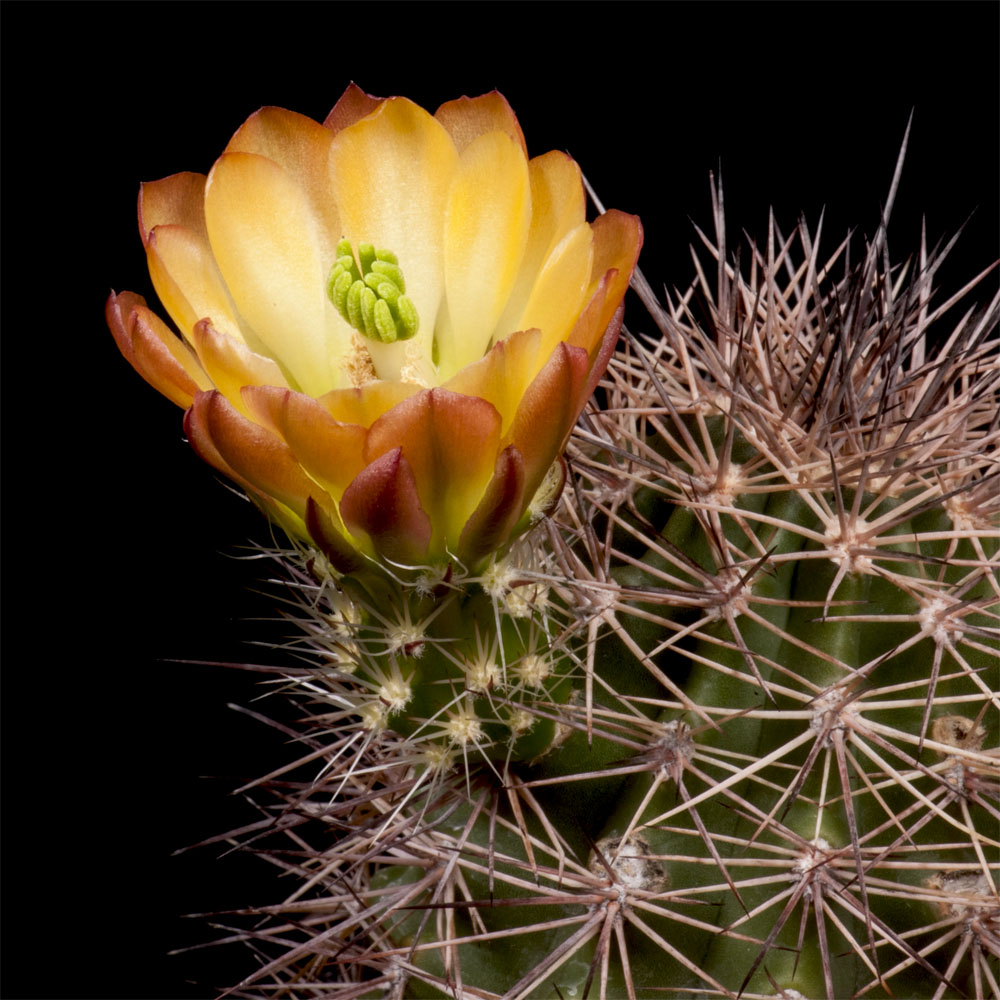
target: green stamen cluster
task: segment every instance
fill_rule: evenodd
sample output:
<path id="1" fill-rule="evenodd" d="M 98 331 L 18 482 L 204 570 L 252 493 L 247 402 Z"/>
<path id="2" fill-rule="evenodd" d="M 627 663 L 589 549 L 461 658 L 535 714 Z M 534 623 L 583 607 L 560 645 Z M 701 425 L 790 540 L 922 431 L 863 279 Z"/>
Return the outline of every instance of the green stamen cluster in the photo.
<path id="1" fill-rule="evenodd" d="M 419 320 L 415 306 L 405 294 L 405 281 L 396 254 L 387 250 L 376 250 L 371 243 L 360 243 L 358 249 L 360 268 L 355 260 L 350 241 L 345 239 L 338 243 L 336 261 L 328 278 L 327 293 L 341 315 L 364 336 L 386 344 L 411 338 L 418 332 Z"/>

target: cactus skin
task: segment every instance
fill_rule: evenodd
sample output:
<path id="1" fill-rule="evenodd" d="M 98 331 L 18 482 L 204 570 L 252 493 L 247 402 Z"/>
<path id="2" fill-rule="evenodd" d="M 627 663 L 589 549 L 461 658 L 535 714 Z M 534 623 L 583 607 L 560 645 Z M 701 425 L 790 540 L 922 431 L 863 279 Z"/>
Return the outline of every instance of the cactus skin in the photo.
<path id="1" fill-rule="evenodd" d="M 268 958 L 234 996 L 536 998 L 567 997 L 986 997 L 998 994 L 998 726 L 1000 722 L 997 359 L 998 300 L 983 309 L 935 300 L 931 284 L 942 256 L 924 249 L 910 277 L 889 269 L 884 223 L 858 265 L 848 266 L 846 242 L 826 261 L 804 225 L 787 241 L 775 227 L 741 270 L 727 263 L 719 191 L 715 243 L 703 237 L 716 269 L 663 308 L 640 276 L 634 284 L 650 314 L 641 333 L 626 334 L 597 404 L 583 418 L 568 453 L 571 476 L 560 509 L 484 576 L 412 581 L 337 578 L 311 558 L 285 561 L 297 594 L 300 641 L 319 666 L 277 671 L 312 702 L 301 766 L 272 785 L 280 801 L 267 857 L 304 879 L 287 901 L 253 913 L 243 937 Z M 557 659 L 542 683 L 525 680 L 524 665 L 541 652 Z M 503 662 L 489 685 L 472 667 L 478 649 Z M 385 685 L 395 667 L 410 692 L 394 701 Z"/>

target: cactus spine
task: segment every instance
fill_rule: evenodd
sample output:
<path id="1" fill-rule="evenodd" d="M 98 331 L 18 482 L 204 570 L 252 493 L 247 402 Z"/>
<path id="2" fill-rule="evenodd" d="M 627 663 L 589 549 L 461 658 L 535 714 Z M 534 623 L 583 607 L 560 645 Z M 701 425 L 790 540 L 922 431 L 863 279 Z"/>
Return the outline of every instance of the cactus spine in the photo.
<path id="1" fill-rule="evenodd" d="M 568 452 L 569 477 L 559 509 L 485 569 L 419 567 L 340 578 L 313 553 L 282 557 L 297 597 L 297 630 L 311 663 L 278 671 L 310 706 L 301 761 L 271 782 L 279 800 L 267 857 L 301 877 L 286 902 L 260 909 L 243 935 L 265 959 L 234 996 L 531 998 L 566 997 L 987 997 L 999 994 L 1000 902 L 998 895 L 998 547 L 997 299 L 976 308 L 967 292 L 941 302 L 931 287 L 945 250 L 922 250 L 907 269 L 889 266 L 885 223 L 855 263 L 846 240 L 827 255 L 803 223 L 787 240 L 772 221 L 765 246 L 728 260 L 720 194 L 714 191 L 716 234 L 691 286 L 661 305 L 640 275 L 634 284 L 648 312 L 627 331 L 598 398 L 581 421 Z"/>

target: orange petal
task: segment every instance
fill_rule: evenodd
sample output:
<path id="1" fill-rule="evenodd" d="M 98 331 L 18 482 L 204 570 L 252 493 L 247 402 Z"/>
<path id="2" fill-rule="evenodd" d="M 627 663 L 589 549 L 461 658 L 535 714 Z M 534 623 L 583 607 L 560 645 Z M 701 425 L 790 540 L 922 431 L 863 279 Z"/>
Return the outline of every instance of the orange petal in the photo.
<path id="1" fill-rule="evenodd" d="M 470 517 L 462 532 L 458 548 L 458 555 L 470 568 L 474 568 L 479 561 L 502 546 L 508 539 L 526 506 L 524 461 L 518 449 L 511 444 L 498 455 L 493 476 L 479 505 Z"/>
<path id="2" fill-rule="evenodd" d="M 323 126 L 335 134 L 367 116 L 376 110 L 384 100 L 368 94 L 352 82 L 347 88 L 323 122 Z"/>
<path id="3" fill-rule="evenodd" d="M 527 149 L 523 133 L 515 115 L 506 99 L 497 90 L 474 98 L 465 96 L 441 105 L 433 116 L 447 129 L 459 153 L 480 135 L 493 131 L 504 131 L 521 146 L 522 151 L 527 159 Z"/>
<path id="4" fill-rule="evenodd" d="M 594 232 L 594 252 L 592 282 L 595 287 L 612 270 L 617 272 L 607 287 L 605 309 L 597 323 L 601 331 L 605 329 L 622 300 L 628 287 L 643 241 L 642 227 L 638 217 L 612 210 L 600 216 L 592 224 Z"/>
<path id="5" fill-rule="evenodd" d="M 280 502 L 260 490 L 230 467 L 216 447 L 209 431 L 207 418 L 208 410 L 200 401 L 202 397 L 207 397 L 209 393 L 202 393 L 195 397 L 196 404 L 187 410 L 184 419 L 184 431 L 196 454 L 204 461 L 216 469 L 243 489 L 264 514 L 286 531 L 290 537 L 307 537 L 305 526 L 301 518 Z"/>
<path id="6" fill-rule="evenodd" d="M 358 388 L 335 390 L 319 397 L 319 401 L 333 418 L 341 423 L 356 424 L 366 428 L 371 426 L 376 420 L 393 407 L 404 400 L 422 391 L 420 386 L 402 382 L 374 380 Z"/>
<path id="7" fill-rule="evenodd" d="M 190 349 L 171 332 L 147 307 L 141 297 L 127 292 L 117 295 L 112 292 L 106 306 L 106 318 L 112 333 L 123 355 L 147 382 L 176 404 L 184 408 L 190 406 L 194 395 L 201 390 L 210 388 L 210 383 Z"/>
<path id="8" fill-rule="evenodd" d="M 503 420 L 501 435 L 506 434 L 525 393 L 546 359 L 540 353 L 541 333 L 537 329 L 518 331 L 505 340 L 496 344 L 482 360 L 466 366 L 442 387 L 448 390 L 485 399 L 499 411 Z"/>
<path id="9" fill-rule="evenodd" d="M 364 450 L 367 433 L 363 427 L 340 423 L 333 419 L 318 401 L 295 391 L 267 386 L 248 386 L 242 391 L 246 403 L 256 421 L 282 437 L 301 466 L 335 499 L 340 498 L 348 485 L 365 467 Z"/>
<path id="10" fill-rule="evenodd" d="M 479 504 L 493 474 L 500 435 L 501 417 L 495 408 L 487 401 L 438 388 L 424 391 L 400 403 L 377 420 L 370 428 L 365 457 L 369 461 L 400 447 L 412 471 L 423 509 L 430 515 L 435 530 L 434 545 L 440 551 L 457 546 L 465 523 Z"/>
<path id="11" fill-rule="evenodd" d="M 236 477 L 284 504 L 304 522 L 307 500 L 311 495 L 322 507 L 333 508 L 333 503 L 317 485 L 305 475 L 288 446 L 264 428 L 240 415 L 219 391 L 199 394 L 194 401 L 191 413 L 192 443 L 198 452 L 214 465 L 213 456 L 217 456 Z"/>
<path id="12" fill-rule="evenodd" d="M 399 447 L 381 456 L 365 468 L 347 488 L 340 505 L 341 516 L 351 533 L 367 535 L 377 550 L 392 561 L 406 565 L 418 564 L 424 561 L 431 540 L 432 528 L 430 519 L 421 506 L 413 474 Z"/>
<path id="13" fill-rule="evenodd" d="M 642 228 L 636 217 L 613 211 L 605 214 L 595 221 L 595 249 L 593 293 L 567 340 L 568 344 L 581 347 L 588 352 L 593 362 L 600 353 L 607 353 L 607 338 L 609 329 L 613 326 L 615 338 L 620 327 L 621 319 L 614 326 L 614 318 L 622 303 L 642 242 Z M 593 380 L 594 386 L 603 372 L 603 365 Z"/>
<path id="14" fill-rule="evenodd" d="M 586 385 L 582 395 L 583 406 L 593 393 L 605 371 L 616 346 L 624 315 L 624 303 L 619 306 L 605 330 L 595 352 L 591 352 L 591 366 Z"/>
<path id="15" fill-rule="evenodd" d="M 560 343 L 526 392 L 505 441 L 516 446 L 523 456 L 525 465 L 525 495 L 530 499 L 537 490 L 549 468 L 561 453 L 579 413 L 587 398 L 584 394 L 591 361 L 583 349 Z"/>
<path id="16" fill-rule="evenodd" d="M 157 181 L 143 183 L 140 188 L 138 203 L 138 217 L 140 234 L 145 245 L 152 230 L 158 225 L 180 225 L 207 238 L 204 213 L 205 175 L 191 172 L 181 172 Z"/>

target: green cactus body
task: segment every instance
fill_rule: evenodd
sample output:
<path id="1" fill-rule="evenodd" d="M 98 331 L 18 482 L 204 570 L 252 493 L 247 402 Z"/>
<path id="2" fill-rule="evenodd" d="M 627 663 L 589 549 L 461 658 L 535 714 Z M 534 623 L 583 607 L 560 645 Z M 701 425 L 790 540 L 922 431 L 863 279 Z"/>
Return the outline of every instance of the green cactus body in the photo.
<path id="1" fill-rule="evenodd" d="M 997 303 L 960 315 L 939 352 L 927 340 L 949 313 L 930 296 L 938 258 L 927 256 L 907 285 L 887 268 L 884 226 L 858 266 L 832 278 L 842 247 L 824 267 L 804 227 L 801 260 L 773 228 L 765 252 L 752 251 L 749 278 L 724 264 L 722 209 L 717 208 L 716 287 L 702 273 L 687 294 L 662 308 L 640 277 L 635 284 L 653 325 L 624 339 L 595 404 L 570 444 L 570 478 L 559 511 L 478 576 L 456 570 L 433 581 L 300 573 L 318 595 L 301 602 L 308 649 L 327 661 L 301 683 L 318 707 L 312 722 L 338 738 L 286 803 L 286 813 L 326 823 L 328 844 L 292 862 L 309 883 L 246 935 L 276 956 L 244 986 L 246 996 L 527 998 L 796 997 L 987 997 L 998 993 L 998 774 L 1000 559 L 997 529 Z M 710 301 L 707 322 L 693 320 L 695 295 Z"/>

